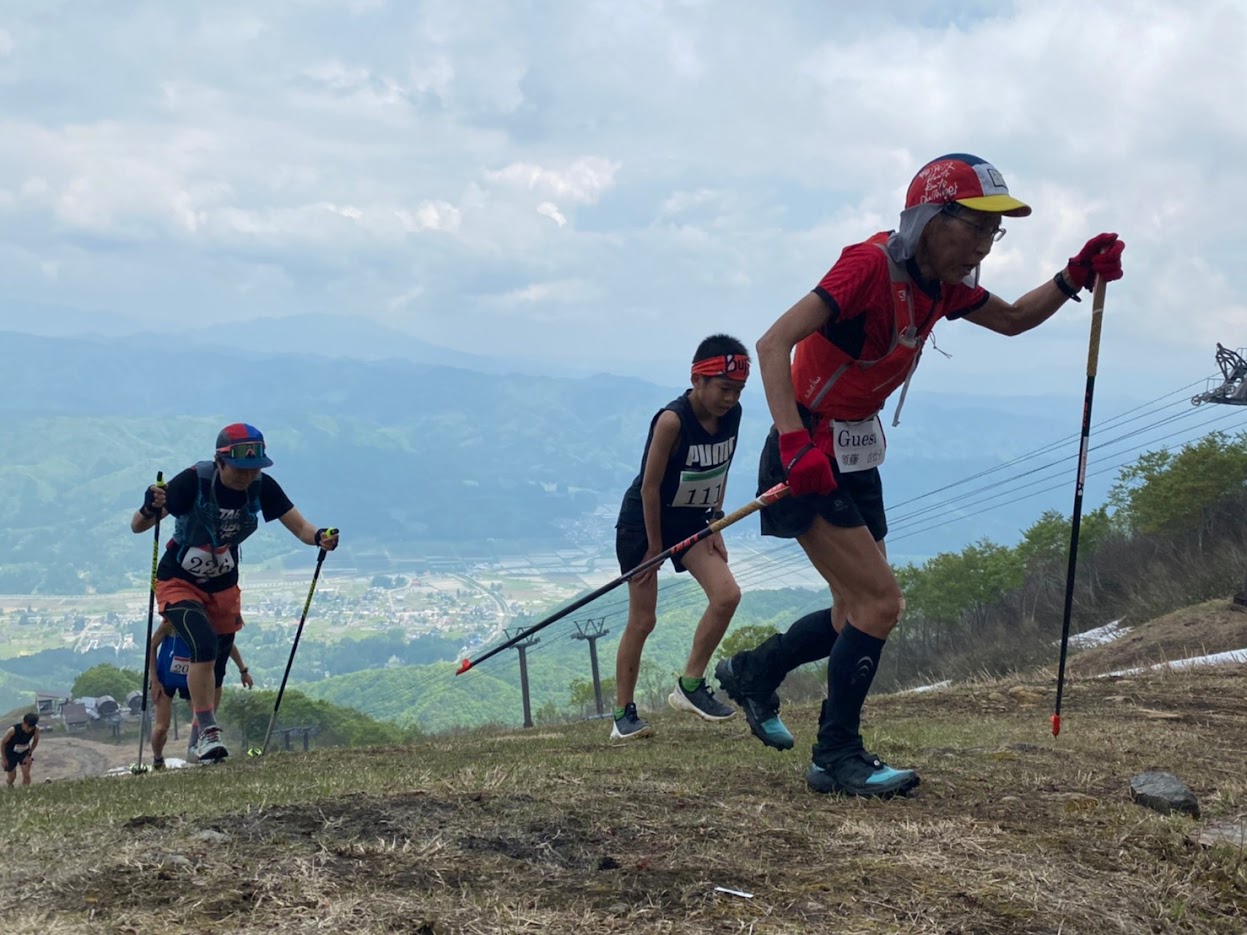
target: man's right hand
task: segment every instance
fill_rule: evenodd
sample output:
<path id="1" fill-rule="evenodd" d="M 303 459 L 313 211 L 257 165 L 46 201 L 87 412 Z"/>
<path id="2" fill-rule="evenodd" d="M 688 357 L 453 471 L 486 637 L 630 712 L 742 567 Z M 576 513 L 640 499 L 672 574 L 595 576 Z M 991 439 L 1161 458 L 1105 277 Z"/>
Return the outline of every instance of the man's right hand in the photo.
<path id="1" fill-rule="evenodd" d="M 808 431 L 802 430 L 779 434 L 779 450 L 781 462 L 791 495 L 798 496 L 813 494 L 828 494 L 835 490 L 837 486 L 828 457 L 814 445 Z"/>
<path id="2" fill-rule="evenodd" d="M 154 702 L 157 702 L 164 697 L 164 692 L 163 687 L 158 680 L 153 680 L 153 681 L 150 687 L 149 694 Z"/>
<path id="3" fill-rule="evenodd" d="M 150 519 L 160 515 L 164 508 L 166 499 L 165 486 L 153 484 L 146 489 L 140 513 Z"/>

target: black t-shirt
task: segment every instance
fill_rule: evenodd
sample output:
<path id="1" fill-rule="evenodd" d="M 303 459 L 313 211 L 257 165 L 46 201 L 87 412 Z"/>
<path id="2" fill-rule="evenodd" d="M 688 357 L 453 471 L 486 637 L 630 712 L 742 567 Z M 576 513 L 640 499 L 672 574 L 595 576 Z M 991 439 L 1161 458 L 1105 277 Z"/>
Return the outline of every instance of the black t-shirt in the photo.
<path id="1" fill-rule="evenodd" d="M 238 545 L 228 547 L 228 557 L 224 552 L 218 556 L 200 555 L 202 543 L 177 543 L 171 539 L 158 565 L 157 580 L 183 579 L 192 583 L 206 593 L 224 591 L 238 583 Z M 177 475 L 167 484 L 165 506 L 171 516 L 178 517 L 192 514 L 200 491 L 200 481 L 196 468 L 190 467 Z M 281 518 L 294 506 L 275 479 L 266 474 L 260 476 L 259 505 L 265 522 Z M 249 492 L 233 490 L 224 486 L 218 477 L 214 479 L 216 501 L 222 526 L 234 522 L 237 515 L 248 506 Z M 191 548 L 179 563 L 178 554 L 183 545 Z M 208 575 L 192 573 L 191 567 L 208 571 Z"/>

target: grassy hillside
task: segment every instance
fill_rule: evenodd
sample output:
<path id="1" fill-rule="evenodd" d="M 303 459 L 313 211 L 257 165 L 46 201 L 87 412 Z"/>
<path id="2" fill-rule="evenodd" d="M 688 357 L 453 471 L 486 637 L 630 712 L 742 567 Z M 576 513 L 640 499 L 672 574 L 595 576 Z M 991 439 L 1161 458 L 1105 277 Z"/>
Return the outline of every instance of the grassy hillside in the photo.
<path id="1" fill-rule="evenodd" d="M 1247 913 L 1247 866 L 1241 849 L 1198 844 L 1199 831 L 1247 813 L 1242 751 L 1247 748 L 1247 681 L 1240 667 L 1073 680 L 1066 691 L 1063 734 L 1050 736 L 1051 671 L 1008 682 L 983 682 L 939 691 L 870 698 L 867 741 L 897 764 L 917 766 L 924 782 L 911 798 L 877 803 L 821 797 L 805 791 L 803 777 L 816 719 L 815 706 L 790 706 L 785 715 L 799 738 L 796 750 L 782 754 L 761 747 L 741 722 L 709 725 L 666 712 L 653 740 L 610 746 L 596 721 L 516 732 L 491 730 L 361 751 L 288 754 L 160 775 L 58 782 L 0 796 L 0 820 L 17 842 L 0 867 L 0 904 L 11 932 L 221 931 L 242 932 L 562 932 L 972 933 L 988 935 L 1055 933 L 1240 933 Z M 1128 780 L 1146 769 L 1170 770 L 1190 785 L 1202 805 L 1202 818 L 1158 814 L 1131 802 Z"/>
<path id="2" fill-rule="evenodd" d="M 1091 675 L 1163 663 L 1175 660 L 1247 648 L 1247 613 L 1231 609 L 1230 601 L 1218 598 L 1132 626 L 1130 620 L 1123 620 L 1120 626 L 1132 628 L 1125 635 L 1109 643 L 1082 651 L 1070 659 L 1070 670 L 1082 675 Z"/>

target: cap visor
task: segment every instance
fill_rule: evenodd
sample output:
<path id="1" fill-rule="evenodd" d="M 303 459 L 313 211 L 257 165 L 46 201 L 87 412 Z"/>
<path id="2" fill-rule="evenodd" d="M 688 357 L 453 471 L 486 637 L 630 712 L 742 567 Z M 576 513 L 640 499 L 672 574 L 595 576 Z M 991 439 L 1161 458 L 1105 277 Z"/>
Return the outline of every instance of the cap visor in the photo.
<path id="1" fill-rule="evenodd" d="M 245 470 L 265 468 L 273 466 L 273 462 L 269 457 L 264 456 L 259 458 L 250 458 L 242 459 L 222 458 L 223 462 L 232 467 Z"/>
<path id="2" fill-rule="evenodd" d="M 1032 212 L 1031 207 L 1011 196 L 1002 194 L 996 195 L 958 199 L 956 203 L 972 209 L 985 212 L 996 213 L 1011 217 L 1022 217 L 1029 216 Z"/>

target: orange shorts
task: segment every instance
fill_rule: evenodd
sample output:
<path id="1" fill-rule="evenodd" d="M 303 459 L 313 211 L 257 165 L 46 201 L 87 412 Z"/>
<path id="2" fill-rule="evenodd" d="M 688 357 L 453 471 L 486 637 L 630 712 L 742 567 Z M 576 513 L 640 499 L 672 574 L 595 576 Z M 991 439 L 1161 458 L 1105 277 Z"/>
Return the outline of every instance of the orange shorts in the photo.
<path id="1" fill-rule="evenodd" d="M 243 628 L 244 622 L 241 613 L 241 591 L 237 585 L 219 592 L 206 593 L 190 582 L 177 578 L 168 580 L 157 581 L 156 586 L 157 603 L 163 615 L 163 609 L 169 604 L 185 601 L 193 601 L 203 606 L 213 631 L 217 635 L 234 634 Z"/>

